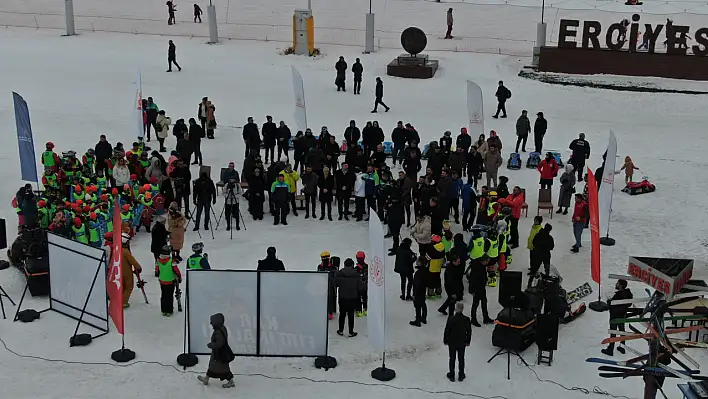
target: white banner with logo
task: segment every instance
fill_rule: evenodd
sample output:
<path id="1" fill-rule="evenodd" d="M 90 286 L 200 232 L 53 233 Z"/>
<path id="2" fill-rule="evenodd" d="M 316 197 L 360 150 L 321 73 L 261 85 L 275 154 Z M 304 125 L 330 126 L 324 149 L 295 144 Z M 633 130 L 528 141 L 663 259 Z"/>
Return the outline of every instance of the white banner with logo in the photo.
<path id="1" fill-rule="evenodd" d="M 384 242 L 384 234 L 382 224 L 376 212 L 370 209 L 369 228 L 369 243 L 370 259 L 368 275 L 368 313 L 367 317 L 368 333 L 368 338 L 369 342 L 374 349 L 380 352 L 385 352 L 385 321 L 386 317 L 385 298 L 385 261 L 387 257 L 385 253 Z"/>
<path id="2" fill-rule="evenodd" d="M 298 129 L 299 130 L 304 132 L 307 127 L 306 107 L 304 91 L 304 84 L 301 75 L 294 66 L 291 66 L 295 101 L 295 107 L 294 116 Z"/>
<path id="3" fill-rule="evenodd" d="M 474 138 L 478 137 L 481 134 L 485 134 L 484 124 L 483 101 L 483 96 L 481 88 L 475 83 L 467 80 L 467 103 L 469 122 L 469 135 Z"/>
<path id="4" fill-rule="evenodd" d="M 603 176 L 599 177 L 602 181 L 598 195 L 599 213 L 600 235 L 604 236 L 608 234 L 609 230 L 611 211 L 616 162 L 617 146 L 617 141 L 614 133 L 610 131 L 609 143 L 607 148 L 607 152 Z"/>

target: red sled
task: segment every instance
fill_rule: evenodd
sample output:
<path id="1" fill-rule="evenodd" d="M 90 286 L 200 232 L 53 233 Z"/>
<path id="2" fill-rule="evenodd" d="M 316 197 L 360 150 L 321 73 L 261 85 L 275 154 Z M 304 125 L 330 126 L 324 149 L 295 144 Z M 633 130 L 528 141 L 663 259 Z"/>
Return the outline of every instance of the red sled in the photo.
<path id="1" fill-rule="evenodd" d="M 640 182 L 628 182 L 625 188 L 622 189 L 622 191 L 631 195 L 636 195 L 653 192 L 656 190 L 655 185 L 651 183 L 648 180 L 644 180 Z"/>

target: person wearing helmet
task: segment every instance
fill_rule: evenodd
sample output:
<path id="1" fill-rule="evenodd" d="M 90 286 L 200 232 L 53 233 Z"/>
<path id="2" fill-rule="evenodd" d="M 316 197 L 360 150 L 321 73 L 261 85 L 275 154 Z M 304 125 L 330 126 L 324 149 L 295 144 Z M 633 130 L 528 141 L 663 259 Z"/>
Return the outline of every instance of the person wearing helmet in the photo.
<path id="1" fill-rule="evenodd" d="M 501 209 L 501 205 L 498 201 L 498 193 L 495 191 L 489 191 L 488 196 L 488 200 L 486 212 L 486 224 L 492 224 Z"/>
<path id="2" fill-rule="evenodd" d="M 445 248 L 440 235 L 434 234 L 431 238 L 432 246 L 430 246 L 426 255 L 429 261 L 429 279 L 427 293 L 428 299 L 434 300 L 436 299 L 440 299 L 442 291 L 442 287 L 441 274 L 445 256 Z"/>
<path id="3" fill-rule="evenodd" d="M 197 242 L 191 246 L 193 254 L 188 257 L 187 262 L 187 270 L 211 270 L 210 265 L 208 261 L 208 254 L 204 253 L 203 255 L 203 250 L 204 246 L 202 242 Z"/>
<path id="4" fill-rule="evenodd" d="M 361 287 L 361 278 L 354 267 L 354 261 L 348 257 L 344 263 L 345 268 L 336 272 L 335 285 L 338 288 L 340 313 L 337 334 L 343 337 L 345 320 L 348 320 L 349 332 L 349 337 L 354 337 L 358 335 L 354 330 L 354 313 L 359 302 Z"/>
<path id="5" fill-rule="evenodd" d="M 41 160 L 42 164 L 47 168 L 51 168 L 55 173 L 58 169 L 61 161 L 58 155 L 53 151 L 55 145 L 51 142 L 47 142 L 45 148 L 47 149 L 42 153 Z"/>
<path id="6" fill-rule="evenodd" d="M 276 257 L 276 248 L 271 246 L 267 250 L 267 254 L 266 258 L 258 261 L 257 271 L 286 271 L 283 262 Z"/>
<path id="7" fill-rule="evenodd" d="M 94 149 L 90 148 L 89 148 L 82 157 L 82 162 L 84 167 L 88 167 L 93 173 L 96 163 L 96 158 Z"/>
<path id="8" fill-rule="evenodd" d="M 320 253 L 321 262 L 317 267 L 317 272 L 327 272 L 329 281 L 328 302 L 328 318 L 331 320 L 336 312 L 337 296 L 335 281 L 336 274 L 339 268 L 339 264 L 334 262 L 329 251 L 324 250 Z M 355 308 L 351 308 L 353 313 Z M 336 258 L 337 262 L 340 258 Z"/>
<path id="9" fill-rule="evenodd" d="M 158 277 L 161 289 L 161 309 L 163 316 L 168 317 L 172 315 L 174 311 L 174 301 L 173 299 L 176 286 L 181 283 L 182 279 L 181 273 L 177 265 L 173 260 L 171 256 L 172 251 L 169 245 L 164 245 L 161 250 L 159 256 L 155 263 L 155 275 Z"/>
<path id="10" fill-rule="evenodd" d="M 361 279 L 361 284 L 359 288 L 359 295 L 356 310 L 356 316 L 359 317 L 366 316 L 368 312 L 368 265 L 365 260 L 365 254 L 362 250 L 356 253 L 356 263 L 354 267 Z"/>
<path id="11" fill-rule="evenodd" d="M 439 140 L 439 145 L 443 154 L 448 157 L 449 157 L 450 153 L 451 153 L 452 141 L 451 132 L 449 131 L 445 131 L 443 135 Z"/>

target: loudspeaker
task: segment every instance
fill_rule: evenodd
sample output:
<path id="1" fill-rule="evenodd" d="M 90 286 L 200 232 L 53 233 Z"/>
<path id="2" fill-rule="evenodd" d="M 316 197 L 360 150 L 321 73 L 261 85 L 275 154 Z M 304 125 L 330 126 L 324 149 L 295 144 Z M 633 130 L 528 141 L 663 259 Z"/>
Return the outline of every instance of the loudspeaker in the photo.
<path id="1" fill-rule="evenodd" d="M 537 331 L 536 336 L 536 340 L 539 350 L 546 351 L 557 350 L 559 323 L 559 318 L 551 314 L 538 314 L 536 317 L 536 327 Z"/>
<path id="2" fill-rule="evenodd" d="M 500 274 L 498 303 L 503 307 L 516 307 L 516 298 L 522 291 L 522 280 L 523 276 L 522 272 L 516 271 L 502 271 Z"/>

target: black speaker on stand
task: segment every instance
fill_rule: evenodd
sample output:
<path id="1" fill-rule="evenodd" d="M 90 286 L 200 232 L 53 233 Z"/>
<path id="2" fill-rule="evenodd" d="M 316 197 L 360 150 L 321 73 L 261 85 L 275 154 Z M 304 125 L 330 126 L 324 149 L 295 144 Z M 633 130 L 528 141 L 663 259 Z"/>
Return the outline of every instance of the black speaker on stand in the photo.
<path id="1" fill-rule="evenodd" d="M 559 318 L 555 315 L 551 313 L 546 313 L 536 315 L 536 342 L 538 349 L 537 363 L 551 366 L 553 359 L 553 354 L 555 350 L 557 350 L 559 326 Z"/>
<path id="2" fill-rule="evenodd" d="M 522 291 L 522 285 L 523 273 L 518 271 L 503 271 L 500 273 L 498 301 L 501 306 L 505 308 L 509 307 L 516 308 L 524 308 L 517 303 L 519 295 Z"/>

